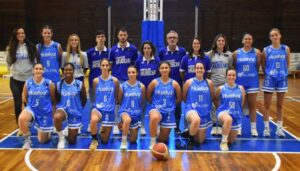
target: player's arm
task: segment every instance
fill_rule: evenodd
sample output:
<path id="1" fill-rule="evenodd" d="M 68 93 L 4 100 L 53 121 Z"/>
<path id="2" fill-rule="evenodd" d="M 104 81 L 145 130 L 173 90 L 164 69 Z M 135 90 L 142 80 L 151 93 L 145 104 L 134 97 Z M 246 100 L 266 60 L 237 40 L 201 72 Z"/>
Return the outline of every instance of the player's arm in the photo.
<path id="1" fill-rule="evenodd" d="M 152 94 L 154 89 L 157 84 L 157 80 L 155 79 L 153 80 L 152 80 L 148 86 L 147 91 L 147 97 L 146 95 L 148 102 L 150 102 L 151 104 L 152 100 Z"/>
<path id="2" fill-rule="evenodd" d="M 220 103 L 220 99 L 219 98 L 221 91 L 222 86 L 219 86 L 216 91 L 216 93 L 214 97 L 214 104 L 216 107 L 217 109 Z"/>
<path id="3" fill-rule="evenodd" d="M 52 108 L 52 113 L 54 113 L 55 112 L 56 104 L 55 87 L 55 86 L 53 82 L 50 82 L 50 87 L 49 85 L 50 91 L 51 100 Z"/>
<path id="4" fill-rule="evenodd" d="M 178 81 L 173 80 L 172 84 L 176 92 L 176 104 L 182 103 L 181 102 L 181 90 L 180 85 L 176 82 Z"/>
<path id="5" fill-rule="evenodd" d="M 119 88 L 117 97 L 118 97 L 117 101 L 121 104 L 123 96 L 123 90 L 121 85 Z"/>
<path id="6" fill-rule="evenodd" d="M 262 61 L 262 54 L 260 50 L 259 49 L 255 49 L 255 51 L 257 58 L 257 70 L 259 71 Z"/>
<path id="7" fill-rule="evenodd" d="M 121 101 L 118 100 L 118 94 L 120 87 L 120 86 L 119 82 L 117 78 L 113 77 L 113 81 L 115 86 L 115 99 L 117 100 L 116 104 L 121 104 Z"/>
<path id="8" fill-rule="evenodd" d="M 261 62 L 262 60 L 261 64 L 264 75 L 265 73 L 266 59 L 266 52 L 264 48 L 261 58 Z"/>
<path id="9" fill-rule="evenodd" d="M 214 90 L 215 91 L 214 89 L 214 85 L 212 81 L 208 79 L 207 80 L 210 91 L 211 100 L 213 101 L 214 97 L 214 92 L 215 94 Z"/>
<path id="10" fill-rule="evenodd" d="M 22 104 L 22 108 L 24 108 L 28 101 L 28 97 L 27 86 L 27 81 L 24 85 L 22 93 L 22 99 L 23 103 Z"/>
<path id="11" fill-rule="evenodd" d="M 239 86 L 240 90 L 241 88 L 242 94 L 242 107 L 245 103 L 245 88 L 244 90 L 243 86 Z"/>
<path id="12" fill-rule="evenodd" d="M 289 69 L 290 65 L 290 48 L 287 46 L 286 50 L 287 54 L 286 58 L 287 64 L 287 69 Z"/>
<path id="13" fill-rule="evenodd" d="M 145 84 L 139 83 L 141 84 L 142 96 L 142 101 L 143 103 L 146 102 L 146 89 L 144 85 Z"/>
<path id="14" fill-rule="evenodd" d="M 183 87 L 182 99 L 185 103 L 187 99 L 188 88 L 190 87 L 192 80 L 193 79 L 188 79 L 190 80 L 187 80 L 183 86 Z"/>
<path id="15" fill-rule="evenodd" d="M 84 83 L 82 81 L 81 94 L 81 98 L 82 106 L 84 107 L 87 101 L 86 90 Z"/>

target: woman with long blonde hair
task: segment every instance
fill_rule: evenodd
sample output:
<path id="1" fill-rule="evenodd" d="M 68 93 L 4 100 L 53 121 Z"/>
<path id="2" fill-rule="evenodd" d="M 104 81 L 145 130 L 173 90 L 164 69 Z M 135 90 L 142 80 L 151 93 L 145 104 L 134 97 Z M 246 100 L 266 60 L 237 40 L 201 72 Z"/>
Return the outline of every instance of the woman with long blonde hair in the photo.
<path id="1" fill-rule="evenodd" d="M 84 76 L 88 68 L 88 61 L 86 53 L 81 51 L 81 45 L 79 36 L 76 34 L 71 34 L 68 38 L 67 46 L 66 48 L 66 52 L 63 53 L 62 61 L 62 65 L 63 67 L 65 63 L 73 63 L 75 67 L 74 78 L 79 80 L 82 81 L 84 80 Z"/>

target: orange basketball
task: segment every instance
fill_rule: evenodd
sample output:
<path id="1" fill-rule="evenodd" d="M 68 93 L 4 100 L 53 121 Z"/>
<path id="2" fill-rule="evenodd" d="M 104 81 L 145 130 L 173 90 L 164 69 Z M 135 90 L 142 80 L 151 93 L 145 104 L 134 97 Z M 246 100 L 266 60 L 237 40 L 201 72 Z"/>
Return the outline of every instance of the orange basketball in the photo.
<path id="1" fill-rule="evenodd" d="M 168 148 L 165 144 L 160 142 L 161 143 L 157 143 L 153 146 L 152 150 L 152 154 L 154 158 L 155 157 L 158 160 L 167 160 L 169 156 L 169 153 Z"/>

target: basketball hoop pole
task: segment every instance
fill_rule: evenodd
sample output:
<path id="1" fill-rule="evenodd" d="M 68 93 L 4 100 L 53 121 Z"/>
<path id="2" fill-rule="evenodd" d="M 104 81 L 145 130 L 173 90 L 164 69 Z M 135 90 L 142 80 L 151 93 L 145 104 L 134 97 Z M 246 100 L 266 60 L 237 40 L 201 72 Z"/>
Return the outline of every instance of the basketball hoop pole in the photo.
<path id="1" fill-rule="evenodd" d="M 198 12 L 200 4 L 200 0 L 195 0 L 195 37 L 198 37 Z"/>
<path id="2" fill-rule="evenodd" d="M 108 40 L 108 48 L 111 48 L 111 10 L 112 0 L 108 0 L 107 3 L 108 1 L 108 36 L 107 34 Z"/>

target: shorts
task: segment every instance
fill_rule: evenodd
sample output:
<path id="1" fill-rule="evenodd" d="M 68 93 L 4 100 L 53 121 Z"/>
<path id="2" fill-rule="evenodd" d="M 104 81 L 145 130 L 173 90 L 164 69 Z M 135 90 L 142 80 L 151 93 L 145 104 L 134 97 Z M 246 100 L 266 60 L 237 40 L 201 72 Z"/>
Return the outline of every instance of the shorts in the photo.
<path id="1" fill-rule="evenodd" d="M 265 75 L 265 77 L 262 90 L 265 92 L 287 92 L 288 90 L 288 82 L 287 77 L 279 78 L 275 78 L 268 75 Z"/>
<path id="2" fill-rule="evenodd" d="M 57 110 L 62 110 L 65 114 L 67 118 L 68 124 L 68 128 L 71 129 L 78 129 L 82 126 L 81 121 L 81 112 L 75 109 L 66 108 L 62 108 L 58 107 Z"/>
<path id="3" fill-rule="evenodd" d="M 237 78 L 236 82 L 238 85 L 242 85 L 244 87 L 245 91 L 247 94 L 254 93 L 258 93 L 260 91 L 259 86 L 259 81 L 258 77 L 251 77 L 247 78 L 241 78 L 239 79 Z"/>
<path id="4" fill-rule="evenodd" d="M 111 127 L 115 125 L 115 118 L 114 111 L 103 111 L 97 108 L 93 108 L 92 111 L 92 112 L 95 111 L 100 115 L 102 119 L 101 120 L 101 124 L 102 126 Z"/>
<path id="5" fill-rule="evenodd" d="M 206 129 L 212 125 L 212 122 L 210 117 L 210 113 L 208 113 L 205 115 L 201 115 L 197 110 L 193 109 L 188 109 L 185 116 L 185 117 L 187 121 L 188 115 L 189 117 L 190 112 L 194 111 L 197 112 L 197 113 L 200 118 L 199 130 L 200 129 Z"/>
<path id="6" fill-rule="evenodd" d="M 129 128 L 131 129 L 135 129 L 139 127 L 140 127 L 141 123 L 141 115 L 131 115 L 131 114 L 127 112 L 122 112 L 120 115 L 120 117 L 121 123 L 122 121 L 123 123 L 122 118 L 123 113 L 126 113 L 130 116 L 131 120 Z"/>
<path id="7" fill-rule="evenodd" d="M 237 130 L 241 128 L 242 118 L 234 117 L 235 116 L 228 114 L 231 116 L 232 120 L 231 130 Z M 226 111 L 222 111 L 217 114 L 218 119 L 219 121 L 219 117 L 223 114 L 221 113 L 229 113 Z"/>
<path id="8" fill-rule="evenodd" d="M 52 132 L 53 130 L 53 121 L 52 112 L 46 113 L 46 114 L 44 113 L 42 114 L 29 106 L 26 106 L 25 109 L 27 111 L 32 115 L 34 123 L 34 127 L 39 130 L 43 132 Z"/>
<path id="9" fill-rule="evenodd" d="M 175 115 L 175 111 L 167 112 L 169 113 L 164 113 L 158 110 L 158 109 L 152 108 L 154 109 L 150 109 L 149 112 L 149 113 L 153 110 L 159 111 L 157 112 L 159 113 L 161 117 L 161 121 L 160 124 L 162 128 L 176 128 Z"/>

